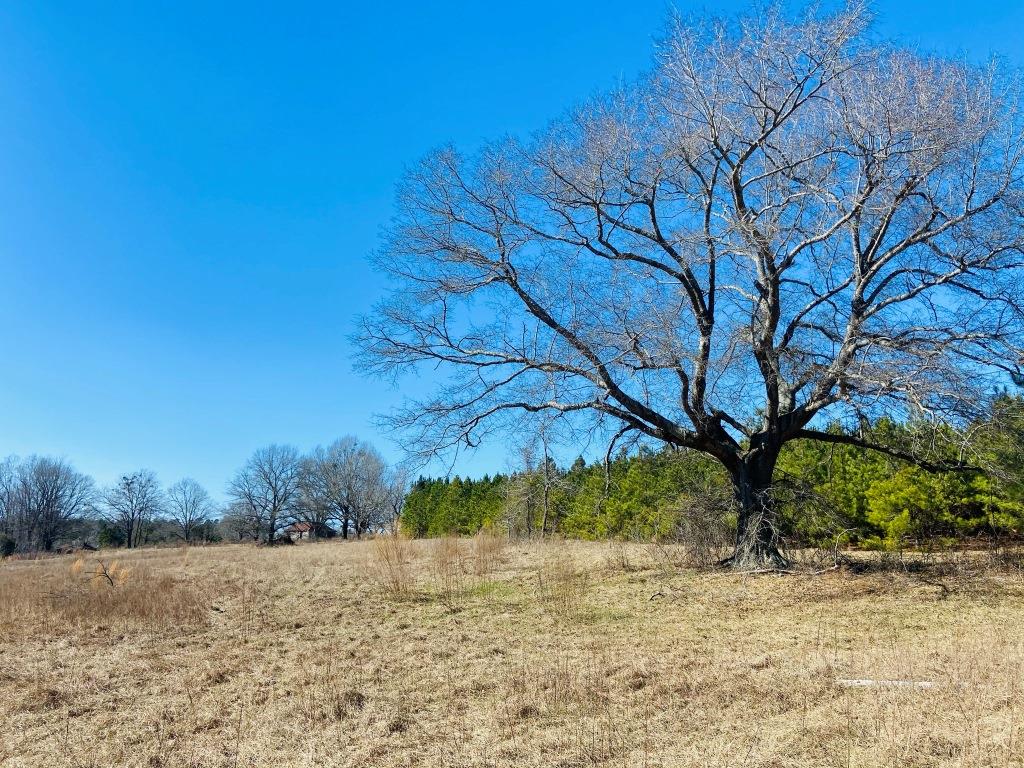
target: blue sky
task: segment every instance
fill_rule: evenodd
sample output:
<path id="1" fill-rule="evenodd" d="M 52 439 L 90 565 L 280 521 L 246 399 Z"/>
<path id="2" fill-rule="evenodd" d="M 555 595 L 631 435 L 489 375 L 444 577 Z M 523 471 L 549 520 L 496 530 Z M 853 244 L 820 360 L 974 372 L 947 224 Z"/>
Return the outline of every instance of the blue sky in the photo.
<path id="1" fill-rule="evenodd" d="M 645 69 L 669 8 L 666 2 L 372 3 L 45 2 L 9 0 L 0 6 L 0 455 L 40 453 L 67 457 L 103 484 L 136 467 L 152 467 L 166 484 L 192 475 L 219 497 L 228 478 L 257 446 L 284 441 L 304 449 L 350 432 L 374 441 L 393 459 L 401 451 L 373 427 L 372 415 L 400 402 L 403 393 L 353 373 L 348 335 L 355 315 L 368 309 L 384 286 L 365 261 L 390 213 L 393 187 L 404 169 L 432 148 L 449 140 L 464 149 L 507 133 L 525 135 L 575 103 Z M 946 53 L 962 51 L 975 60 L 999 52 L 1016 65 L 1024 64 L 1024 1 L 883 0 L 876 4 L 878 33 Z M 475 474 L 507 468 L 501 446 L 490 446 L 456 464 L 455 471 Z M 743 4 L 682 2 L 680 11 L 740 9 Z M 405 392 L 430 385 L 414 380 Z"/>

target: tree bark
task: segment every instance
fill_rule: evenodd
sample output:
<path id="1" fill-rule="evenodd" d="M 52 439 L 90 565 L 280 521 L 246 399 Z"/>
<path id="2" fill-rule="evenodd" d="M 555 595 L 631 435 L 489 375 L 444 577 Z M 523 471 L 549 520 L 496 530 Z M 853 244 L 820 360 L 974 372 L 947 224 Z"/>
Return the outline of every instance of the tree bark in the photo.
<path id="1" fill-rule="evenodd" d="M 776 508 L 772 494 L 772 481 L 777 454 L 759 454 L 741 460 L 731 472 L 738 512 L 736 541 L 733 555 L 724 562 L 735 570 L 783 569 L 787 567 L 789 563 L 779 550 L 779 541 Z"/>

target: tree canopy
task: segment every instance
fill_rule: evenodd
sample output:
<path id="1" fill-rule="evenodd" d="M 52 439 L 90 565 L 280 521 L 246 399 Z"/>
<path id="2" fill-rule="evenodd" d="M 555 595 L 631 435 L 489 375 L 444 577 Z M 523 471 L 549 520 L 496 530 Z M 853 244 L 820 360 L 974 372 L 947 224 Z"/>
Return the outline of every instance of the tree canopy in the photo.
<path id="1" fill-rule="evenodd" d="M 740 511 L 733 565 L 744 568 L 785 563 L 778 550 L 778 510 L 770 492 L 783 446 L 804 439 L 876 448 L 934 470 L 947 466 L 934 440 L 895 446 L 872 442 L 854 425 L 885 416 L 952 426 L 935 434 L 956 443 L 960 428 L 981 413 L 992 387 L 1018 372 L 1024 340 L 1021 294 L 1024 241 L 1024 134 L 1017 74 L 871 41 L 867 6 L 857 3 L 829 15 L 814 8 L 793 16 L 774 6 L 736 20 L 679 19 L 670 26 L 650 77 L 585 104 L 529 141 L 503 140 L 467 158 L 451 147 L 432 153 L 400 187 L 398 212 L 378 256 L 395 289 L 362 324 L 366 370 L 395 375 L 426 363 L 451 374 L 445 387 L 393 415 L 417 451 L 427 454 L 470 445 L 537 415 L 614 440 L 628 433 L 714 457 L 730 475 Z M 830 431 L 828 421 L 850 428 Z"/>

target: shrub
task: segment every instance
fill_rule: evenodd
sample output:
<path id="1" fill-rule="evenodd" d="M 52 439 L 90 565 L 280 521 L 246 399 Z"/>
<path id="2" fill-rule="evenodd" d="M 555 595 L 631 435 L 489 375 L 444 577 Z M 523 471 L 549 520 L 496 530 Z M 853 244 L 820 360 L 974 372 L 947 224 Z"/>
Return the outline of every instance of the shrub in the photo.
<path id="1" fill-rule="evenodd" d="M 672 506 L 672 514 L 676 522 L 674 540 L 683 546 L 689 560 L 697 566 L 711 566 L 726 557 L 734 541 L 736 526 L 736 507 L 731 489 L 723 486 L 713 486 L 679 498 Z"/>
<path id="2" fill-rule="evenodd" d="M 123 532 L 118 528 L 105 524 L 102 524 L 97 536 L 98 545 L 102 548 L 117 548 L 125 546 L 126 540 Z"/>

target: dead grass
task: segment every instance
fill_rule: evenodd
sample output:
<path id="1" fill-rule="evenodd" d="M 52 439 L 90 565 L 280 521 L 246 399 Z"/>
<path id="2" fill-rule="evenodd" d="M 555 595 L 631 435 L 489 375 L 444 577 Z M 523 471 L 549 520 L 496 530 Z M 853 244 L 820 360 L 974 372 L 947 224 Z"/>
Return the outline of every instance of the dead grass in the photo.
<path id="1" fill-rule="evenodd" d="M 487 576 L 497 569 L 504 559 L 505 545 L 505 539 L 492 531 L 488 530 L 480 530 L 470 541 L 474 574 L 479 577 Z"/>
<path id="2" fill-rule="evenodd" d="M 590 584 L 590 573 L 578 565 L 575 555 L 568 551 L 560 551 L 556 549 L 545 553 L 543 561 L 537 571 L 538 599 L 551 615 L 561 618 L 574 618 L 580 615 Z"/>
<path id="3" fill-rule="evenodd" d="M 372 544 L 372 557 L 370 568 L 373 575 L 385 592 L 393 597 L 405 598 L 411 594 L 413 586 L 411 563 L 413 556 L 413 547 L 411 542 L 399 535 L 388 535 L 375 538 Z"/>
<path id="4" fill-rule="evenodd" d="M 1024 584 L 1019 567 L 984 567 L 972 560 L 921 565 L 868 562 L 858 574 L 846 568 L 816 576 L 743 576 L 686 569 L 670 551 L 630 544 L 510 543 L 480 573 L 478 542 L 402 542 L 381 539 L 357 543 L 327 542 L 276 549 L 235 546 L 193 550 L 137 551 L 104 561 L 115 585 L 96 573 L 96 558 L 4 562 L 0 572 L 0 766 L 14 768 L 42 766 L 208 767 L 275 766 L 560 766 L 1010 766 L 1024 763 L 1021 721 L 1024 703 Z M 929 681 L 932 688 L 843 687 L 841 679 Z M 444 598 L 449 571 L 455 600 Z"/>
<path id="5" fill-rule="evenodd" d="M 16 636 L 38 631 L 61 634 L 65 631 L 115 627 L 124 630 L 143 628 L 190 628 L 202 625 L 207 619 L 207 609 L 202 596 L 196 586 L 175 573 L 151 568 L 144 564 L 129 565 L 117 558 L 92 557 L 70 560 L 65 558 L 15 562 L 9 563 L 0 574 L 0 633 Z"/>
<path id="6" fill-rule="evenodd" d="M 432 542 L 430 564 L 434 595 L 448 611 L 454 612 L 459 609 L 467 588 L 465 554 L 463 546 L 459 539 L 447 535 Z"/>

